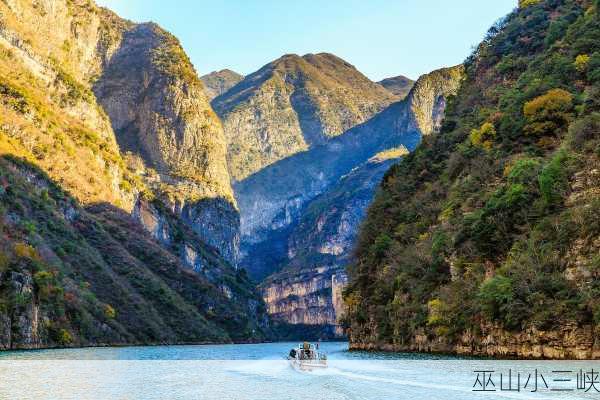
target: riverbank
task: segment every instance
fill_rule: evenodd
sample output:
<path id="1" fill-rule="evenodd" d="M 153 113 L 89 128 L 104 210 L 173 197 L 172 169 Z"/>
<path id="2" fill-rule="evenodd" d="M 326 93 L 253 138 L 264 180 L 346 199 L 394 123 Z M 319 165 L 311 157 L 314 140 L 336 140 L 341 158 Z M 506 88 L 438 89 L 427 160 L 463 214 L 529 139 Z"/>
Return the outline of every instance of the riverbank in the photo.
<path id="1" fill-rule="evenodd" d="M 463 333 L 456 341 L 452 342 L 444 338 L 432 338 L 425 335 L 417 335 L 408 343 L 381 343 L 366 341 L 360 341 L 350 336 L 349 350 L 396 352 L 407 352 L 441 354 L 449 354 L 463 356 L 489 357 L 504 359 L 536 359 L 559 360 L 595 360 L 600 359 L 600 344 L 591 325 L 585 326 L 568 325 L 559 330 L 544 331 L 532 327 L 519 332 L 509 332 L 496 326 L 486 327 L 480 333 L 468 332 Z"/>

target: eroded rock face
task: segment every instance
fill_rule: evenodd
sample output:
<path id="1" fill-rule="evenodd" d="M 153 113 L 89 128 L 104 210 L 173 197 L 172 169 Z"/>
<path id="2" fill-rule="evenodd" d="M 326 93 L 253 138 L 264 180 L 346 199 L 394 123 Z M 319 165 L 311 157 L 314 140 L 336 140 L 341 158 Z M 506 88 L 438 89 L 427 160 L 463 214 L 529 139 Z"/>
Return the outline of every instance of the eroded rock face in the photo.
<path id="1" fill-rule="evenodd" d="M 94 90 L 109 117 L 122 150 L 140 154 L 149 167 L 156 169 L 159 173 L 204 184 L 216 191 L 231 197 L 231 190 L 225 160 L 225 139 L 218 119 L 212 110 L 198 78 L 177 40 L 154 24 L 140 24 L 125 32 L 120 46 L 94 86 Z"/>
<path id="2" fill-rule="evenodd" d="M 441 338 L 431 339 L 424 334 L 415 336 L 409 343 L 400 344 L 378 343 L 377 338 L 354 337 L 350 331 L 350 348 L 360 350 L 411 351 L 438 353 L 452 353 L 461 355 L 512 358 L 557 359 L 596 359 L 600 357 L 600 346 L 592 326 L 578 326 L 574 324 L 565 326 L 558 330 L 543 331 L 533 327 L 525 329 L 520 332 L 509 332 L 499 327 L 491 325 L 483 325 L 480 332 L 466 332 L 455 342 L 449 342 Z"/>
<path id="3" fill-rule="evenodd" d="M 224 94 L 213 100 L 213 106 L 222 119 L 228 141 L 228 155 L 230 171 L 234 180 L 239 181 L 283 158 L 322 144 L 369 118 L 398 98 L 367 78 L 346 62 L 331 54 L 321 53 L 302 56 L 286 55 L 251 74 Z"/>
<path id="4" fill-rule="evenodd" d="M 125 32 L 119 48 L 114 54 L 94 88 L 96 95 L 109 116 L 121 149 L 140 156 L 147 168 L 157 171 L 157 180 L 148 184 L 173 212 L 178 213 L 196 232 L 205 242 L 217 248 L 225 259 L 236 265 L 239 242 L 239 219 L 232 193 L 225 157 L 226 145 L 220 121 L 213 111 L 191 64 L 175 38 L 154 24 L 140 24 Z"/>
<path id="5" fill-rule="evenodd" d="M 457 92 L 463 67 L 456 67 L 433 72 L 420 78 L 408 97 L 404 100 L 393 104 L 367 122 L 357 126 L 319 146 L 307 151 L 287 158 L 265 168 L 244 180 L 234 184 L 237 199 L 241 214 L 242 251 L 252 259 L 253 248 L 260 247 L 260 242 L 269 241 L 286 229 L 292 229 L 302 215 L 302 211 L 312 199 L 330 190 L 339 182 L 342 177 L 366 162 L 380 152 L 403 147 L 410 151 L 418 145 L 422 134 L 430 134 L 438 128 L 441 120 L 445 97 Z M 248 271 L 252 274 L 254 268 L 250 267 Z M 263 271 L 270 268 L 255 268 Z"/>
<path id="6" fill-rule="evenodd" d="M 267 311 L 274 319 L 284 321 L 290 324 L 315 325 L 323 326 L 324 328 L 333 327 L 332 331 L 338 336 L 344 334 L 339 326 L 339 319 L 343 313 L 343 301 L 341 301 L 341 292 L 346 282 L 346 276 L 343 268 L 333 267 L 320 267 L 301 271 L 289 275 L 281 274 L 268 280 L 261 286 L 263 297 L 267 306 Z"/>

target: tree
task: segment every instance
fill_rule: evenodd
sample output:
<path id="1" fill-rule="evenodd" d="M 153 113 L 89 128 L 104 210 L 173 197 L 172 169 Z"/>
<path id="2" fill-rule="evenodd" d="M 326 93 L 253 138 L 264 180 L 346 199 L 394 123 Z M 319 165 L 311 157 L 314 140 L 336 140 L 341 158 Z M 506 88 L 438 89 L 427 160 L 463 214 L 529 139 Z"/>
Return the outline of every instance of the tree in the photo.
<path id="1" fill-rule="evenodd" d="M 494 126 L 491 122 L 486 122 L 478 129 L 473 129 L 471 132 L 469 137 L 472 145 L 477 147 L 481 147 L 487 150 L 491 149 L 494 140 L 496 136 L 496 131 Z"/>
<path id="2" fill-rule="evenodd" d="M 577 71 L 581 73 L 585 73 L 587 71 L 590 59 L 590 56 L 586 54 L 581 54 L 577 56 L 575 60 L 574 65 Z"/>
<path id="3" fill-rule="evenodd" d="M 539 0 L 519 0 L 519 8 L 523 9 L 528 7 L 539 3 L 541 1 Z"/>
<path id="4" fill-rule="evenodd" d="M 524 128 L 525 133 L 532 136 L 542 136 L 555 135 L 564 131 L 568 125 L 572 118 L 573 102 L 573 98 L 570 93 L 562 89 L 552 89 L 545 94 L 525 103 L 523 108 L 523 112 L 527 122 Z"/>

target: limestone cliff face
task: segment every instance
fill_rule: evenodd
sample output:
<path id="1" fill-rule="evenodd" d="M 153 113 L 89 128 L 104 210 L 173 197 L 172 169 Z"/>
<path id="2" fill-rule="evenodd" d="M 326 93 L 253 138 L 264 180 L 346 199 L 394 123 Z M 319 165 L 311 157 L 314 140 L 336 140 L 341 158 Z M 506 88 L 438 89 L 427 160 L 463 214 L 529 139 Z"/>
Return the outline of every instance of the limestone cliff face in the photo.
<path id="1" fill-rule="evenodd" d="M 322 53 L 302 56 L 286 55 L 266 65 L 255 73 L 249 75 L 241 82 L 222 95 L 213 100 L 213 106 L 222 119 L 229 145 L 229 166 L 233 178 L 238 181 L 281 159 L 327 142 L 331 138 L 339 135 L 354 126 L 365 121 L 395 100 L 396 96 L 371 81 L 346 62 L 330 54 Z"/>
<path id="2" fill-rule="evenodd" d="M 225 141 L 220 123 L 210 106 L 201 84 L 184 52 L 175 38 L 152 23 L 137 25 L 123 33 L 123 40 L 94 86 L 94 92 L 109 116 L 118 141 L 122 149 L 141 155 L 147 165 L 161 174 L 180 179 L 201 183 L 216 194 L 231 198 L 231 190 L 225 160 Z"/>
<path id="3" fill-rule="evenodd" d="M 452 342 L 439 338 L 433 340 L 424 333 L 415 336 L 409 343 L 401 344 L 379 343 L 378 339 L 374 337 L 355 336 L 350 332 L 350 348 L 358 350 L 401 351 L 411 351 L 491 357 L 507 358 L 584 360 L 589 359 L 598 359 L 600 355 L 600 344 L 592 326 L 579 326 L 575 324 L 565 326 L 558 330 L 542 330 L 534 328 L 526 329 L 520 332 L 509 332 L 497 326 L 489 325 L 483 325 L 480 332 L 465 332 L 457 340 Z"/>
<path id="4" fill-rule="evenodd" d="M 408 97 L 411 112 L 408 121 L 409 122 L 408 129 L 416 128 L 424 135 L 428 135 L 434 132 L 440 128 L 444 113 L 447 95 L 457 93 L 465 69 L 461 66 L 456 67 L 439 69 L 418 79 Z"/>
<path id="5" fill-rule="evenodd" d="M 121 43 L 94 86 L 94 92 L 109 116 L 121 149 L 141 157 L 147 170 L 157 173 L 150 186 L 172 211 L 178 213 L 196 232 L 202 239 L 219 250 L 226 259 L 235 265 L 237 261 L 239 236 L 238 232 L 239 222 L 226 165 L 226 145 L 220 121 L 211 108 L 202 86 L 190 62 L 175 38 L 154 24 L 141 24 L 123 32 Z"/>
<path id="6" fill-rule="evenodd" d="M 379 183 L 385 172 L 404 155 L 409 154 L 405 147 L 399 148 L 378 154 L 343 177 L 340 181 L 325 192 L 309 202 L 303 211 L 301 216 L 290 233 L 288 241 L 288 255 L 291 264 L 302 264 L 323 263 L 326 259 L 342 267 L 348 260 L 359 225 Z"/>
<path id="7" fill-rule="evenodd" d="M 263 297 L 273 318 L 293 324 L 316 325 L 324 325 L 324 332 L 332 332 L 336 337 L 344 334 L 338 323 L 344 312 L 342 293 L 347 281 L 345 266 L 350 263 L 352 249 L 357 232 L 366 210 L 385 171 L 402 156 L 406 154 L 407 150 L 399 149 L 377 156 L 352 171 L 329 190 L 309 202 L 289 234 L 286 245 L 287 252 L 285 266 L 283 270 L 268 277 L 263 285 Z"/>
<path id="8" fill-rule="evenodd" d="M 339 268 L 325 266 L 296 272 L 292 275 L 287 275 L 283 273 L 268 279 L 261 285 L 263 297 L 267 306 L 267 312 L 276 320 L 283 321 L 292 325 L 319 325 L 325 328 L 331 327 L 330 331 L 335 336 L 341 336 L 343 333 L 338 321 L 343 314 L 344 308 L 341 293 L 347 280 L 344 270 Z"/>
<path id="9" fill-rule="evenodd" d="M 201 80 L 204 85 L 204 90 L 207 96 L 210 100 L 225 93 L 231 88 L 245 78 L 241 75 L 228 69 L 224 69 L 219 71 L 214 71 L 201 77 Z"/>

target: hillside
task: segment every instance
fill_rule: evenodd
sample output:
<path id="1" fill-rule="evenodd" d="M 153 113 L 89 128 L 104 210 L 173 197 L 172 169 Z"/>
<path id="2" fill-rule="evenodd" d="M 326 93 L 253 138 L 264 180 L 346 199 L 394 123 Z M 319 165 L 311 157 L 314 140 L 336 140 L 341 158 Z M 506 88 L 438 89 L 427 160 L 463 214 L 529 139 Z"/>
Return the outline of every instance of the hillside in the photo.
<path id="1" fill-rule="evenodd" d="M 237 73 L 228 69 L 224 69 L 219 71 L 214 71 L 208 74 L 201 76 L 200 78 L 204 86 L 204 90 L 209 100 L 213 100 L 216 97 L 221 95 L 241 81 L 244 77 Z"/>
<path id="2" fill-rule="evenodd" d="M 113 344 L 135 344 L 225 342 L 263 338 L 259 321 L 248 315 L 247 308 L 260 305 L 260 298 L 251 294 L 252 286 L 245 276 L 224 263 L 216 253 L 205 245 L 189 230 L 172 220 L 171 229 L 178 229 L 180 238 L 173 238 L 170 246 L 164 247 L 150 237 L 141 225 L 122 210 L 108 204 L 100 204 L 84 208 L 40 171 L 18 159 L 4 157 L 0 159 L 0 314 L 0 349 Z M 202 274 L 195 272 L 177 256 L 179 252 L 198 252 L 198 260 L 202 259 Z"/>
<path id="3" fill-rule="evenodd" d="M 280 160 L 312 147 L 323 144 L 332 138 L 365 121 L 398 98 L 367 78 L 345 61 L 331 54 L 322 54 L 286 55 L 268 64 L 251 74 L 224 94 L 214 99 L 212 105 L 222 120 L 228 143 L 228 159 L 230 172 L 234 180 L 239 181 Z"/>
<path id="4" fill-rule="evenodd" d="M 410 90 L 414 84 L 414 81 L 404 76 L 400 75 L 398 76 L 384 79 L 378 82 L 379 84 L 402 100 L 409 94 Z"/>
<path id="5" fill-rule="evenodd" d="M 487 36 L 465 63 L 466 77 L 456 97 L 450 99 L 440 133 L 426 138 L 416 151 L 392 168 L 385 176 L 360 232 L 355 261 L 349 270 L 350 280 L 345 299 L 351 348 L 358 349 L 433 351 L 506 357 L 599 358 L 597 338 L 599 320 L 597 275 L 600 250 L 600 173 L 600 119 L 598 99 L 600 79 L 600 21 L 598 1 L 522 1 L 519 8 L 491 28 Z"/>
<path id="6" fill-rule="evenodd" d="M 211 107 L 194 68 L 176 38 L 153 23 L 133 24 L 87 0 L 18 1 L 0 2 L 0 156 L 4 157 L 1 178 L 0 219 L 3 235 L 0 275 L 0 331 L 17 334 L 3 337 L 2 347 L 38 347 L 73 344 L 185 342 L 248 340 L 262 337 L 266 324 L 263 305 L 250 283 L 234 269 L 239 246 L 239 215 L 233 195 L 226 163 L 226 143 L 221 123 Z M 73 291 L 73 296 L 89 298 L 87 303 L 66 314 L 63 303 L 82 279 L 92 284 L 85 292 Z M 105 322 L 95 308 L 111 305 L 118 323 L 101 335 Z M 34 282 L 36 272 L 41 272 L 50 286 L 58 288 L 51 299 L 38 297 L 46 286 Z M 68 343 L 60 343 L 43 324 L 56 325 L 73 339 Z M 46 301 L 56 302 L 58 308 L 39 314 Z M 91 319 L 92 331 L 82 325 L 82 318 Z M 185 332 L 184 321 L 190 319 L 190 332 Z"/>

